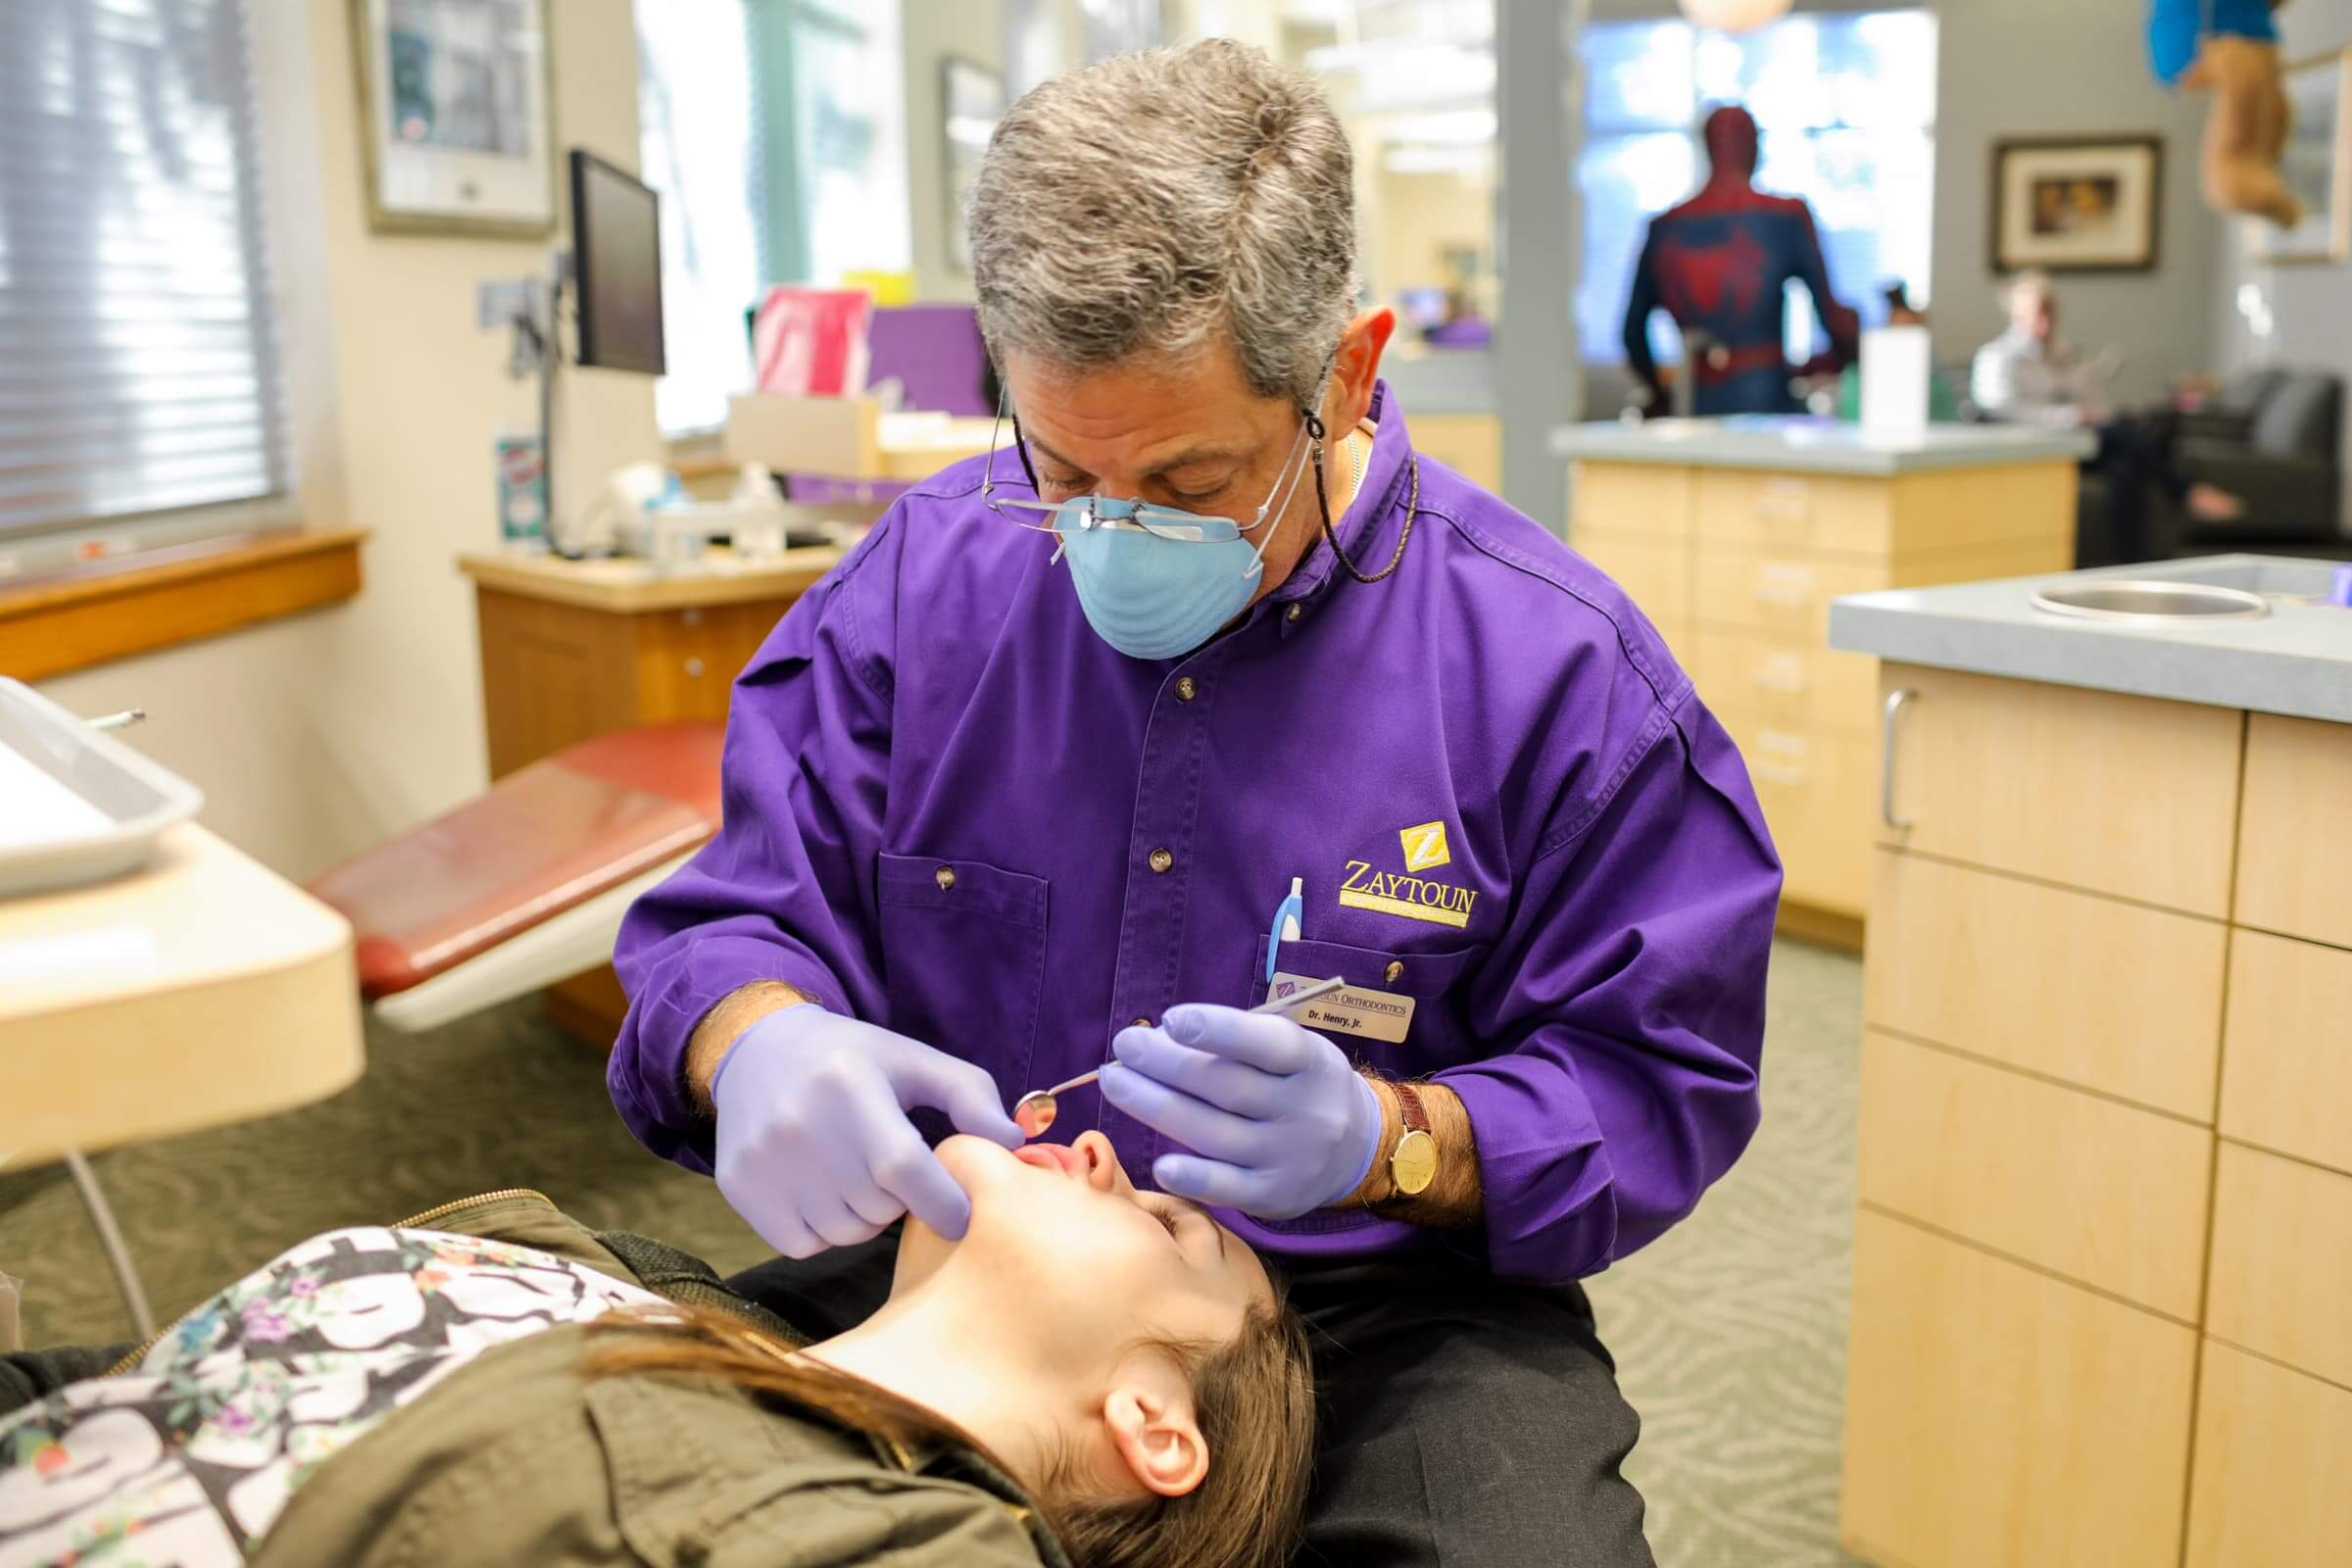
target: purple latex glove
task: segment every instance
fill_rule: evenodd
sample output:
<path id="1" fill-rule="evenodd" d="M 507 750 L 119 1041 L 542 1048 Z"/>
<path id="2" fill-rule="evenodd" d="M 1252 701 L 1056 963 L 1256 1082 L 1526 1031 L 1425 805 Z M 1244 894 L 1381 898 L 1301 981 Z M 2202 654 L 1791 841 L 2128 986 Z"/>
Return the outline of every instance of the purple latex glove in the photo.
<path id="1" fill-rule="evenodd" d="M 970 1219 L 969 1200 L 913 1127 L 906 1111 L 917 1105 L 945 1111 L 959 1130 L 1016 1149 L 1025 1139 L 1004 1108 L 992 1076 L 976 1066 L 881 1028 L 803 1003 L 763 1016 L 743 1032 L 721 1059 L 710 1088 L 716 1113 L 714 1172 L 721 1194 L 760 1236 L 785 1255 L 798 1258 L 870 1239 L 906 1213 L 952 1240 L 961 1239 Z"/>
<path id="2" fill-rule="evenodd" d="M 1336 1045 L 1284 1016 L 1209 1004 L 1185 1004 L 1171 1009 L 1159 1026 L 1121 1029 L 1098 1084 L 1105 1101 L 1195 1152 L 1162 1154 L 1153 1164 L 1153 1180 L 1162 1191 L 1269 1219 L 1290 1218 L 1339 1201 L 1361 1185 L 1377 1151 L 1383 1119 L 1376 1092 Z"/>

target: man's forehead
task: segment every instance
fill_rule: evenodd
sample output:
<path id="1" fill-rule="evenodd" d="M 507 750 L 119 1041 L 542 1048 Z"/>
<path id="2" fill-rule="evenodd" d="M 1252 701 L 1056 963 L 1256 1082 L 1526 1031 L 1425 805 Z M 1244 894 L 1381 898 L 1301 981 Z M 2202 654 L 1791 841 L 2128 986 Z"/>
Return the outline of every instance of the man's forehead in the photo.
<path id="1" fill-rule="evenodd" d="M 1075 370 L 1040 364 L 1015 353 L 1006 357 L 1005 379 L 1012 410 L 1033 446 L 1087 468 L 1113 458 L 1123 466 L 1165 467 L 1216 457 L 1239 458 L 1257 452 L 1280 428 L 1287 411 L 1283 400 L 1257 397 L 1250 390 L 1231 356 L 1203 353 L 1183 361 L 1124 364 L 1091 370 Z"/>

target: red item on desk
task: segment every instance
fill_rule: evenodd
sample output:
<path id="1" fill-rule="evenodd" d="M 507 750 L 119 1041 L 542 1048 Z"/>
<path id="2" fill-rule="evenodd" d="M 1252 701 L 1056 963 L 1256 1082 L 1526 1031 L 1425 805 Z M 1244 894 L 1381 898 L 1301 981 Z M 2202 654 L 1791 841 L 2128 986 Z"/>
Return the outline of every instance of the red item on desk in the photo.
<path id="1" fill-rule="evenodd" d="M 873 307 L 871 295 L 861 290 L 781 285 L 771 287 L 755 314 L 753 332 L 757 391 L 793 396 L 850 396 L 864 390 L 868 356 L 868 335 Z"/>

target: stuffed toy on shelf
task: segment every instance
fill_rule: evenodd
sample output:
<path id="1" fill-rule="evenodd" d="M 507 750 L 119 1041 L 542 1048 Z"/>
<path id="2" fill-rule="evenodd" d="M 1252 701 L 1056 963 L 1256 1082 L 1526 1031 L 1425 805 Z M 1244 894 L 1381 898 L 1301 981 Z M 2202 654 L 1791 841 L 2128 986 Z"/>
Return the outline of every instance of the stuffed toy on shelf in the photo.
<path id="1" fill-rule="evenodd" d="M 2278 168 L 2289 130 L 2290 113 L 2274 12 L 2285 0 L 2150 0 L 2147 31 L 2152 65 L 2159 81 L 2213 93 L 2202 141 L 2201 183 L 2207 204 L 2219 213 L 2258 216 L 2289 228 L 2301 220 L 2302 208 L 2281 177 Z"/>

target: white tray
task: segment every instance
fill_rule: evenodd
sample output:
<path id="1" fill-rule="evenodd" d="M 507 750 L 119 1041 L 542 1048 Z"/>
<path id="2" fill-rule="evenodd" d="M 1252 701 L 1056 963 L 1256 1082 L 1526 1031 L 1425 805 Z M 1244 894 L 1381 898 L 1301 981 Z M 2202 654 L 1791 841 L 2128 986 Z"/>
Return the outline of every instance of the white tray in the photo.
<path id="1" fill-rule="evenodd" d="M 134 869 L 148 861 L 159 834 L 192 816 L 203 804 L 198 789 L 16 680 L 0 676 L 0 898 L 89 882 Z"/>

